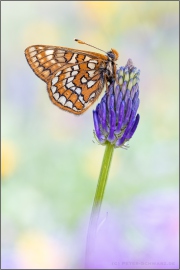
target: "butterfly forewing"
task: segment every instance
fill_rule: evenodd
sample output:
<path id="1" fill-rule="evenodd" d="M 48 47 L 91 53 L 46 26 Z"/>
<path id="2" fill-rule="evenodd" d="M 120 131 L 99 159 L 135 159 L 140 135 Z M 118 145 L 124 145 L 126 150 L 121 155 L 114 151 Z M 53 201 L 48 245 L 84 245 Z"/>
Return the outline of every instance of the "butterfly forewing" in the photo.
<path id="1" fill-rule="evenodd" d="M 106 81 L 105 72 L 108 61 L 108 57 L 102 54 L 86 51 L 77 50 L 64 47 L 35 45 L 27 48 L 25 51 L 26 58 L 30 66 L 38 77 L 39 77 L 48 84 L 48 91 L 51 101 L 56 105 L 62 109 L 76 114 L 80 114 L 87 110 L 99 96 L 103 88 Z"/>

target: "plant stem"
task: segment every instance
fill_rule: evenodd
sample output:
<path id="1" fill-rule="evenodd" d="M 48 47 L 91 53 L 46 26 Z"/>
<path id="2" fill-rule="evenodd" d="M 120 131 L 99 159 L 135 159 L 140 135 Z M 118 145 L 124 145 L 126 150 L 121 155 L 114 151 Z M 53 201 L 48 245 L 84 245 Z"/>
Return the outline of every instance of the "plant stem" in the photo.
<path id="1" fill-rule="evenodd" d="M 91 261 L 92 256 L 95 246 L 96 234 L 98 226 L 98 221 L 102 202 L 106 185 L 109 172 L 112 158 L 114 149 L 114 147 L 111 143 L 107 142 L 101 167 L 101 169 L 99 177 L 95 195 L 92 209 L 91 214 L 88 231 L 87 235 L 86 252 L 86 268 L 90 267 L 89 266 L 89 262 Z"/>

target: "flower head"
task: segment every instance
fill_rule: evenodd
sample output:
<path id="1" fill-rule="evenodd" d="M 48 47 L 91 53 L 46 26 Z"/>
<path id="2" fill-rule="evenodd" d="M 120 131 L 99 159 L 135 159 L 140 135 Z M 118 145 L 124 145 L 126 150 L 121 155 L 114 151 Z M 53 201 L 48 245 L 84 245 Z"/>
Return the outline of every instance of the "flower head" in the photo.
<path id="1" fill-rule="evenodd" d="M 116 81 L 110 84 L 107 91 L 93 113 L 95 132 L 94 132 L 99 143 L 101 144 L 105 144 L 109 142 L 115 146 L 113 147 L 120 147 L 125 146 L 125 143 L 130 140 L 134 133 L 138 125 L 140 117 L 137 112 L 139 105 L 139 79 L 140 71 L 135 67 L 134 67 L 131 59 L 129 59 L 125 67 L 120 67 L 117 71 L 116 77 Z"/>

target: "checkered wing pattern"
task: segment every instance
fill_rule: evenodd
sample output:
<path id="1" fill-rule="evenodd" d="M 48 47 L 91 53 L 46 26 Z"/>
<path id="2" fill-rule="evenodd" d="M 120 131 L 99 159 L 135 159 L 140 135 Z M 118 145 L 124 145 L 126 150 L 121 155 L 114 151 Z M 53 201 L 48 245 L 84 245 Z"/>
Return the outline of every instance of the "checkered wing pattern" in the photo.
<path id="1" fill-rule="evenodd" d="M 25 51 L 25 56 L 31 68 L 37 76 L 47 83 L 49 96 L 53 103 L 62 109 L 75 114 L 81 114 L 89 108 L 93 104 L 100 94 L 106 82 L 106 72 L 109 61 L 108 56 L 102 54 L 86 51 L 72 49 L 64 47 L 51 46 L 37 45 L 28 47 Z"/>

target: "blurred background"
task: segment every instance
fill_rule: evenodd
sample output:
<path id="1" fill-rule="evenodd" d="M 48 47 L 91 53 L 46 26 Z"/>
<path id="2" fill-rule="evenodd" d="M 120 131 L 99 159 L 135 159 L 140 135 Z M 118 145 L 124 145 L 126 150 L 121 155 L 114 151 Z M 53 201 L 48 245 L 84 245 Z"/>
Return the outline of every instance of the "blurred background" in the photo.
<path id="1" fill-rule="evenodd" d="M 24 51 L 26 47 L 37 44 L 66 46 L 72 48 L 92 50 L 86 46 L 74 42 L 75 37 L 107 51 L 114 47 L 120 54 L 118 65 L 125 65 L 128 58 L 132 58 L 135 65 L 141 70 L 140 81 L 140 105 L 139 112 L 141 117 L 139 125 L 128 150 L 119 149 L 115 150 L 100 217 L 104 222 L 99 230 L 95 257 L 91 268 L 132 269 L 178 269 L 178 128 L 179 68 L 178 61 L 179 57 L 178 46 L 179 34 L 178 1 L 121 1 L 117 2 L 109 1 L 94 2 L 90 1 L 23 1 L 3 1 L 1 5 L 2 25 L 2 47 L 1 93 L 2 131 L 1 135 L 2 211 L 2 252 L 1 257 L 3 269 L 54 269 L 83 268 L 87 228 L 104 151 L 104 147 L 97 144 L 94 139 L 92 111 L 96 104 L 81 116 L 76 116 L 63 111 L 52 104 L 48 96 L 45 83 L 35 76 L 26 61 Z"/>

